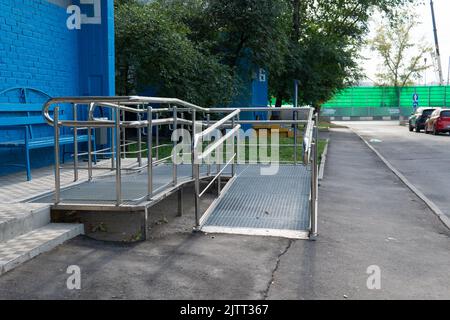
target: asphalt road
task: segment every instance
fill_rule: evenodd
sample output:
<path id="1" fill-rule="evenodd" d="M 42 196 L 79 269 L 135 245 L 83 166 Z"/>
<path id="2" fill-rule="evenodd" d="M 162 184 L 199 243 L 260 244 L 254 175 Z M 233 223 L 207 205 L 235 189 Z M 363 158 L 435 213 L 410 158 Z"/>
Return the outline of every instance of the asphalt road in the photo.
<path id="1" fill-rule="evenodd" d="M 391 122 L 342 122 L 338 123 L 349 127 L 357 132 L 374 147 L 399 171 L 413 184 L 442 210 L 446 215 L 450 217 L 450 136 L 446 134 L 435 136 L 422 133 L 409 132 L 407 127 L 399 126 L 398 121 Z"/>
<path id="2" fill-rule="evenodd" d="M 177 205 L 174 197 L 170 197 L 153 212 L 167 218 L 168 223 L 155 223 L 152 229 L 153 239 L 135 244 L 107 243 L 80 237 L 34 259 L 0 277 L 0 299 L 252 299 L 450 299 L 450 279 L 448 273 L 450 262 L 450 233 L 419 198 L 409 190 L 359 138 L 347 129 L 332 131 L 325 176 L 319 190 L 319 236 L 317 241 L 296 241 L 280 238 L 210 234 L 191 234 L 190 229 L 193 222 L 193 197 L 186 197 L 184 217 L 176 217 Z M 81 290 L 68 290 L 66 268 L 71 265 L 78 265 L 81 269 Z M 367 286 L 369 266 L 378 266 L 381 272 L 381 290 L 370 290 Z M 319 315 L 326 310 L 317 310 Z M 202 209 L 208 204 L 206 199 Z M 186 195 L 193 190 L 186 190 Z"/>

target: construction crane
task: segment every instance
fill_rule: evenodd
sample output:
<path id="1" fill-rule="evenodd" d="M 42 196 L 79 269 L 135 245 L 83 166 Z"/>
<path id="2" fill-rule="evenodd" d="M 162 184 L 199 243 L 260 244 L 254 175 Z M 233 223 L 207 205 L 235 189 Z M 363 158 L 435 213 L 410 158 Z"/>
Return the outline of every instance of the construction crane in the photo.
<path id="1" fill-rule="evenodd" d="M 440 53 L 438 37 L 437 32 L 436 22 L 434 8 L 433 0 L 430 0 L 431 12 L 432 16 L 433 28 L 436 52 L 435 57 L 438 69 L 439 79 L 439 84 L 442 85 L 444 84 L 444 81 L 442 68 L 441 57 Z"/>

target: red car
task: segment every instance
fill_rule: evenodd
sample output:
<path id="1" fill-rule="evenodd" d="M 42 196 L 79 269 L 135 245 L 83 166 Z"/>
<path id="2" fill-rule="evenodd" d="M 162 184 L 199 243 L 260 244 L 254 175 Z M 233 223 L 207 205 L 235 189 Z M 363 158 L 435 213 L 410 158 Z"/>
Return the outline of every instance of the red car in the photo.
<path id="1" fill-rule="evenodd" d="M 426 121 L 425 126 L 425 133 L 432 133 L 435 135 L 446 132 L 450 133 L 450 109 L 438 108 L 437 108 Z"/>

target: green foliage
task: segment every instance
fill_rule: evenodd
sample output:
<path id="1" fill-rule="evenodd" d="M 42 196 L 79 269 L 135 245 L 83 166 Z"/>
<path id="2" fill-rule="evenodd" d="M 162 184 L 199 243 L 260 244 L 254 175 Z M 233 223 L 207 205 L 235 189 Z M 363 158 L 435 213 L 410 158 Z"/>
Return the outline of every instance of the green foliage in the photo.
<path id="1" fill-rule="evenodd" d="M 361 76 L 361 71 L 357 64 L 359 57 L 359 50 L 364 42 L 363 38 L 368 31 L 368 20 L 375 10 L 381 11 L 393 21 L 400 19 L 402 15 L 397 9 L 407 4 L 415 2 L 411 0 L 329 0 L 325 1 L 303 0 L 292 0 L 290 8 L 290 19 L 285 20 L 291 27 L 291 41 L 288 54 L 284 58 L 285 64 L 290 67 L 283 72 L 272 74 L 271 81 L 271 92 L 277 99 L 277 104 L 280 105 L 282 100 L 291 98 L 293 94 L 293 79 L 299 80 L 300 103 L 318 106 L 329 99 L 339 90 L 358 80 Z"/>
<path id="2" fill-rule="evenodd" d="M 359 57 L 358 53 L 368 28 L 368 19 L 375 10 L 379 10 L 394 21 L 403 17 L 396 9 L 415 0 L 329 0 L 325 1 L 307 0 L 156 0 L 150 1 L 116 0 L 116 30 L 117 88 L 119 94 L 130 94 L 150 86 L 157 89 L 159 95 L 178 97 L 203 106 L 225 105 L 231 102 L 242 89 L 242 85 L 249 77 L 249 63 L 266 68 L 269 74 L 270 92 L 280 102 L 292 98 L 294 78 L 300 81 L 300 103 L 318 105 L 327 100 L 338 90 L 359 78 L 360 72 L 356 62 Z"/>
<path id="3" fill-rule="evenodd" d="M 159 95 L 164 96 L 176 97 L 205 106 L 229 102 L 234 94 L 232 74 L 228 67 L 220 62 L 217 57 L 203 53 L 201 48 L 188 39 L 189 29 L 182 21 L 175 20 L 169 15 L 169 11 L 158 2 L 153 2 L 146 4 L 141 4 L 134 1 L 127 1 L 116 6 L 116 68 L 117 74 L 116 81 L 118 94 L 128 95 L 145 89 L 149 87 L 157 88 Z"/>
<path id="4" fill-rule="evenodd" d="M 408 17 L 405 12 L 405 18 L 394 23 L 388 21 L 384 21 L 379 25 L 376 35 L 371 41 L 371 46 L 372 50 L 377 52 L 383 61 L 381 72 L 377 73 L 377 78 L 379 85 L 386 86 L 402 87 L 414 84 L 413 79 L 417 79 L 422 75 L 419 74 L 431 66 L 424 63 L 424 58 L 433 51 L 423 38 L 418 45 L 411 38 L 414 28 L 419 24 L 413 16 Z"/>

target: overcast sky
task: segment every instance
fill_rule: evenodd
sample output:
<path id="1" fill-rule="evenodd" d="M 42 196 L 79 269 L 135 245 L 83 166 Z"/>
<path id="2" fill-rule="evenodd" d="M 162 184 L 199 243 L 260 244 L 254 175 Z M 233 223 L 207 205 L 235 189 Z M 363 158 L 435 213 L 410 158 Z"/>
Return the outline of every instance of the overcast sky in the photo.
<path id="1" fill-rule="evenodd" d="M 443 72 L 445 82 L 447 82 L 447 77 L 450 52 L 450 0 L 434 0 L 434 4 L 441 55 L 441 57 Z M 415 29 L 413 38 L 419 42 L 423 37 L 434 48 L 434 41 L 431 12 L 429 0 L 425 0 L 425 5 L 419 7 L 416 13 L 417 19 L 423 23 Z M 376 54 L 367 49 L 363 50 L 363 55 L 370 59 L 363 63 L 366 74 L 370 79 L 375 79 L 375 75 L 380 62 L 380 61 Z M 427 72 L 427 83 L 438 82 L 438 75 L 434 70 L 434 68 L 430 68 Z M 372 36 L 377 24 L 374 22 L 371 24 Z M 428 57 L 428 61 L 432 61 L 431 56 Z M 421 84 L 423 84 L 424 80 L 423 78 Z"/>

